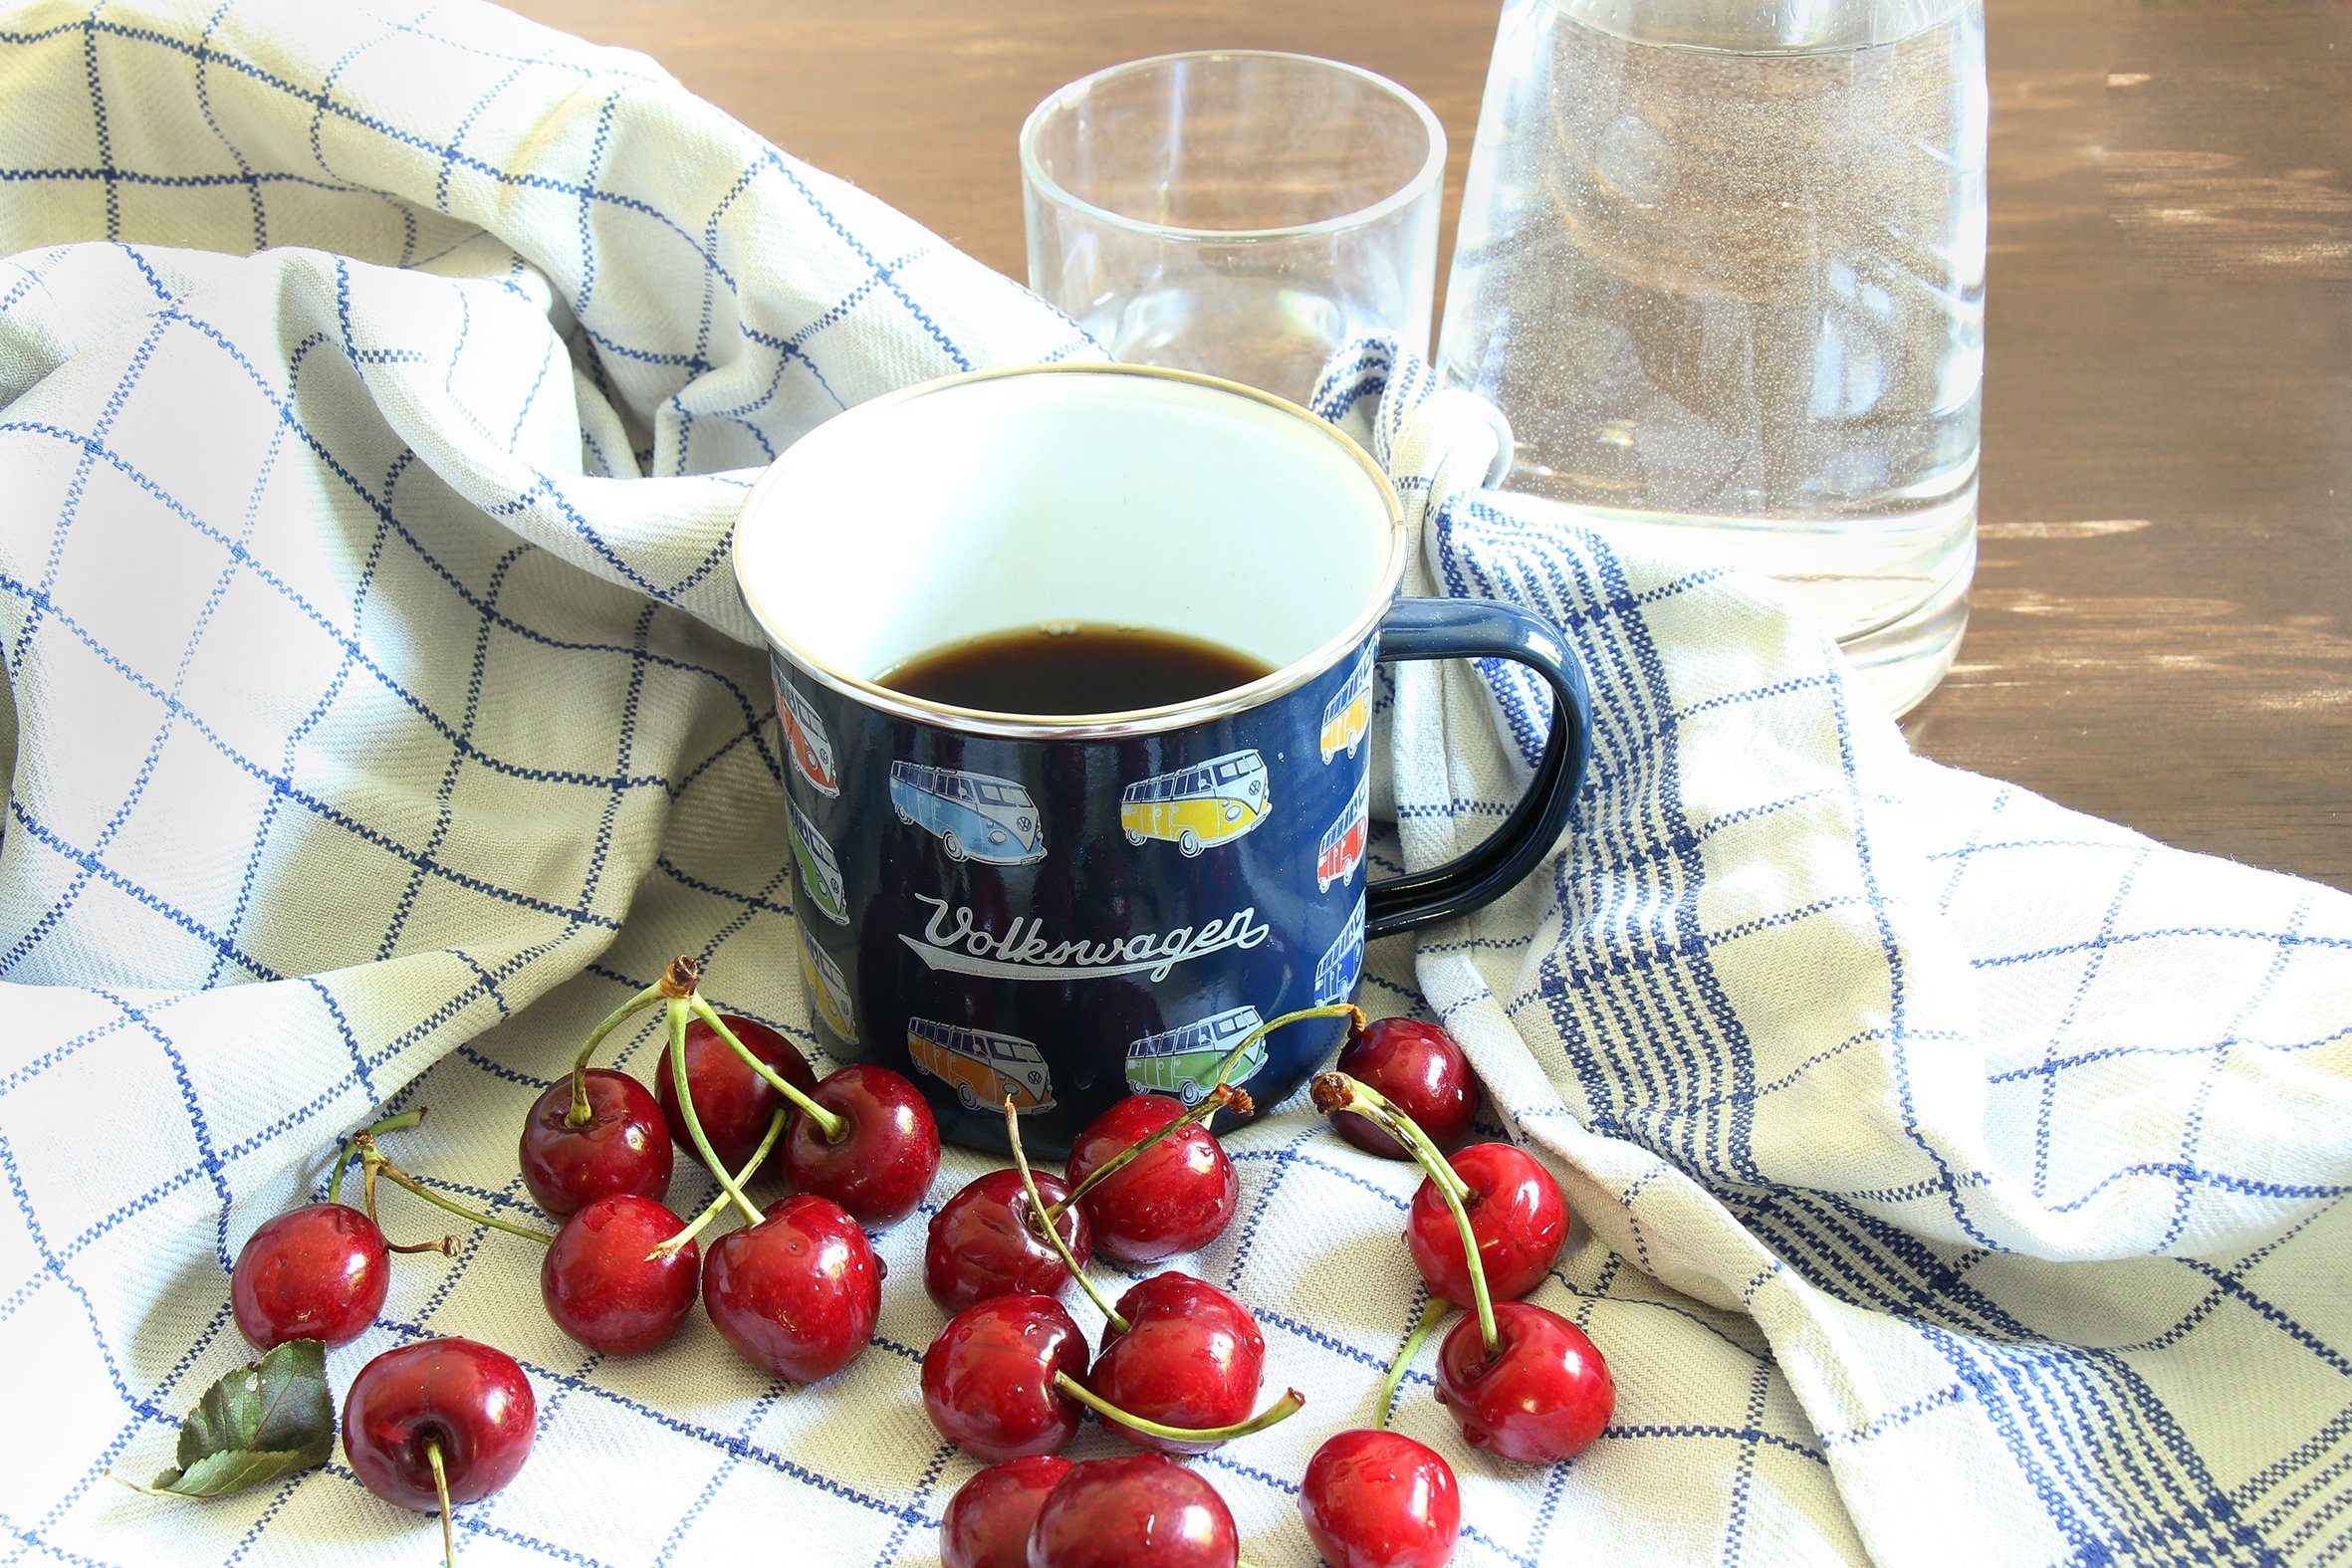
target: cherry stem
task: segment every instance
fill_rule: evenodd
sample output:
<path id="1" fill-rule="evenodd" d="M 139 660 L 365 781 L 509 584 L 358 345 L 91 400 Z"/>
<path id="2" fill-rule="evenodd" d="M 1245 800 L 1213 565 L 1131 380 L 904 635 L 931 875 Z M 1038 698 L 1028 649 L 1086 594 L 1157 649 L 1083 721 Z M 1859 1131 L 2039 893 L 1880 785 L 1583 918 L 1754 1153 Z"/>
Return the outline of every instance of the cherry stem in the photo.
<path id="1" fill-rule="evenodd" d="M 1378 1390 L 1374 1424 L 1376 1430 L 1387 1430 L 1397 1389 L 1422 1346 L 1452 1308 L 1442 1296 L 1430 1295 L 1416 1322 L 1404 1339 L 1389 1366 Z"/>
<path id="2" fill-rule="evenodd" d="M 765 1081 L 818 1126 L 828 1144 L 839 1144 L 849 1131 L 846 1119 L 815 1102 L 800 1089 L 742 1042 L 717 1010 L 698 994 L 685 999 L 686 1005 Z"/>
<path id="3" fill-rule="evenodd" d="M 385 1238 L 384 1244 L 388 1252 L 406 1255 L 437 1251 L 446 1257 L 455 1257 L 457 1243 L 455 1235 L 445 1234 L 432 1240 L 414 1243 L 401 1243 Z M 362 1204 L 368 1220 L 376 1226 L 380 1236 L 382 1229 L 376 1206 L 376 1183 L 380 1160 L 362 1160 Z"/>
<path id="4" fill-rule="evenodd" d="M 1198 1104 L 1183 1111 L 1177 1118 L 1106 1160 L 1075 1187 L 1061 1203 L 1046 1211 L 1047 1222 L 1057 1225 L 1061 1214 L 1113 1175 L 1157 1145 L 1197 1123 L 1205 1122 L 1219 1110 L 1231 1107 L 1240 1115 L 1249 1115 L 1255 1107 L 1246 1090 L 1220 1083 Z"/>
<path id="5" fill-rule="evenodd" d="M 723 1190 L 715 1199 L 675 1234 L 658 1243 L 647 1255 L 647 1261 L 661 1260 L 673 1256 L 694 1240 L 698 1233 L 733 1202 L 730 1194 Z M 789 1119 L 789 1112 L 780 1107 L 772 1116 L 767 1132 L 736 1178 L 738 1186 L 747 1184 L 772 1152 Z"/>
<path id="6" fill-rule="evenodd" d="M 577 1054 L 571 1077 L 571 1096 L 566 1125 L 576 1130 L 588 1126 L 592 1117 L 586 1081 L 586 1074 L 592 1055 L 601 1043 L 620 1023 L 663 997 L 662 983 L 657 983 L 639 992 L 604 1017 L 589 1033 Z"/>
<path id="7" fill-rule="evenodd" d="M 362 1145 L 361 1154 L 369 1184 L 378 1175 L 443 1211 L 481 1226 L 547 1245 L 554 1239 L 544 1232 L 471 1210 L 442 1196 L 391 1163 L 369 1140 Z"/>
<path id="8" fill-rule="evenodd" d="M 1294 1022 L 1325 1017 L 1348 1016 L 1350 1038 L 1368 1026 L 1366 1016 L 1359 1008 L 1348 1004 L 1334 1004 L 1295 1010 L 1262 1023 L 1239 1041 L 1221 1061 L 1214 1083 L 1224 1085 L 1251 1045 L 1272 1032 Z"/>
<path id="9" fill-rule="evenodd" d="M 1303 1395 L 1292 1389 L 1259 1413 L 1239 1423 L 1213 1429 L 1190 1429 L 1173 1427 L 1126 1413 L 1063 1371 L 1056 1371 L 1053 1382 L 1059 1392 L 1092 1410 L 1104 1420 L 1162 1440 L 1187 1444 L 1217 1444 L 1261 1432 L 1289 1418 L 1304 1405 Z"/>
<path id="10" fill-rule="evenodd" d="M 444 1460 L 439 1440 L 428 1437 L 423 1444 L 424 1452 L 433 1474 L 439 1506 L 445 1565 L 454 1568 L 454 1546 L 450 1504 Z"/>
<path id="11" fill-rule="evenodd" d="M 727 1199 L 733 1203 L 749 1225 L 758 1226 L 766 1218 L 744 1193 L 741 1185 L 716 1154 L 702 1126 L 692 1098 L 685 1047 L 690 1005 L 687 1000 L 673 997 L 667 1003 L 669 1054 L 678 1105 L 692 1144 L 706 1168 L 712 1172 Z M 680 964 L 692 963 L 682 958 L 672 964 L 673 974 Z"/>
<path id="12" fill-rule="evenodd" d="M 1086 1294 L 1102 1313 L 1113 1331 L 1125 1333 L 1130 1325 L 1099 1292 L 1069 1249 L 1059 1231 L 1058 1215 L 1054 1215 L 1044 1227 L 1048 1240 Z M 1007 1095 L 1004 1105 L 1012 1156 L 1031 1205 L 1030 1223 L 1033 1230 L 1037 1228 L 1038 1218 L 1049 1213 L 1025 1155 L 1020 1133 L 1018 1112 L 1013 1096 Z"/>
<path id="13" fill-rule="evenodd" d="M 1317 1109 L 1327 1113 L 1347 1109 L 1366 1115 L 1409 1149 L 1453 1214 L 1464 1248 L 1485 1354 L 1491 1360 L 1501 1355 L 1503 1347 L 1494 1313 L 1478 1241 L 1463 1202 L 1469 1190 L 1428 1137 L 1409 1116 L 1350 1075 L 1335 1071 L 1320 1075 L 1313 1081 L 1312 1098 Z"/>
<path id="14" fill-rule="evenodd" d="M 338 1154 L 327 1198 L 329 1204 L 338 1204 L 346 1171 L 360 1147 L 361 1141 L 389 1131 L 402 1130 L 419 1125 L 426 1115 L 426 1108 L 420 1106 L 410 1111 L 383 1119 L 353 1134 L 342 1146 Z"/>

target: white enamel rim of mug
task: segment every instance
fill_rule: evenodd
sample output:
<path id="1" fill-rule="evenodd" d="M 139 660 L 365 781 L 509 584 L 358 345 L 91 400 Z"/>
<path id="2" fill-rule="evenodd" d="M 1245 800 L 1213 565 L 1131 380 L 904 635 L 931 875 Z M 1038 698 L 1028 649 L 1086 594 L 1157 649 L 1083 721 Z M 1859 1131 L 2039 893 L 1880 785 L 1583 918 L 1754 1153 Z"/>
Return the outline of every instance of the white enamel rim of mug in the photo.
<path id="1" fill-rule="evenodd" d="M 999 366 L 923 381 L 850 406 L 789 446 L 756 480 L 738 513 L 731 549 L 739 590 L 770 643 L 797 667 L 872 710 L 908 721 L 978 735 L 1030 741 L 1098 740 L 1156 734 L 1221 720 L 1284 698 L 1334 667 L 1368 638 L 1399 592 L 1408 549 L 1404 512 L 1385 472 L 1353 438 L 1294 403 L 1253 387 L 1193 371 L 1106 362 Z M 1108 376 L 1139 377 L 1228 393 L 1277 414 L 1342 453 L 1369 481 L 1386 514 L 1387 550 L 1372 588 L 1340 630 L 1259 679 L 1192 702 L 1085 716 L 1040 716 L 959 707 L 908 696 L 841 668 L 802 645 L 753 578 L 762 571 L 763 554 L 753 537 L 802 468 L 838 440 L 839 428 L 886 421 L 908 403 L 990 380 L 1009 378 Z M 817 440 L 821 432 L 833 432 L 834 442 Z"/>

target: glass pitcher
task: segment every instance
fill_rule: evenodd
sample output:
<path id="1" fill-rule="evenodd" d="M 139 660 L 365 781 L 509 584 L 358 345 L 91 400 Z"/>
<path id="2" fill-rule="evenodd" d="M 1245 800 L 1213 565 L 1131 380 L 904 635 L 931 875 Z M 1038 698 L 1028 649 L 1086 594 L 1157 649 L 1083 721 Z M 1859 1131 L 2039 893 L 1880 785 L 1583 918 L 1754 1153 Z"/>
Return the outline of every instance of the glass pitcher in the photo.
<path id="1" fill-rule="evenodd" d="M 1512 487 L 1569 502 L 1626 536 L 1671 535 L 1787 583 L 1831 626 L 1893 712 L 1907 710 L 1948 670 L 1965 622 L 1975 552 L 1986 209 L 1987 99 L 1980 0 L 1506 0 L 1471 165 L 1440 346 L 1441 370 L 1504 409 L 1519 440 Z"/>

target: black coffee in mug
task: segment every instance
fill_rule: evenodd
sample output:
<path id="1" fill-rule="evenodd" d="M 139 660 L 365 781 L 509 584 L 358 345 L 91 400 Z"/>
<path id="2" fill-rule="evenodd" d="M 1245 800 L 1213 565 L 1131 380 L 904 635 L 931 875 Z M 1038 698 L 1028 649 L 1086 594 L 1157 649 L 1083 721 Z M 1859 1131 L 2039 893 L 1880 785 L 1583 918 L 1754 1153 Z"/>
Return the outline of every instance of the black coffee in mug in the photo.
<path id="1" fill-rule="evenodd" d="M 878 683 L 909 697 L 966 709 L 1037 716 L 1079 716 L 1128 712 L 1188 703 L 1249 684 L 1272 673 L 1272 665 L 1223 645 L 1179 633 L 1105 624 L 1064 622 L 990 634 L 923 652 L 878 677 Z"/>

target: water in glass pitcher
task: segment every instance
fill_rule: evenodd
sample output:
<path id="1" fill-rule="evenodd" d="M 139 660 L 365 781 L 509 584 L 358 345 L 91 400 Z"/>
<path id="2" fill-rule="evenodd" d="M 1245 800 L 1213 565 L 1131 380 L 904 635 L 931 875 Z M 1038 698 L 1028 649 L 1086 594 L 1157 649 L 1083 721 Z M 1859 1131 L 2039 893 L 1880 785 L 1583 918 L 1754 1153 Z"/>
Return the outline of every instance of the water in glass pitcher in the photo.
<path id="1" fill-rule="evenodd" d="M 1758 7 L 1753 0 L 1510 0 L 1472 165 L 1441 346 L 1442 370 L 1500 404 L 1520 443 L 1512 486 L 1577 504 L 1626 536 L 1666 533 L 1789 582 L 1818 610 L 1898 712 L 1931 688 L 1948 666 L 1963 623 L 1974 553 L 1985 233 L 1986 106 L 1981 5 L 1974 0 L 1838 0 L 1802 7 Z"/>

